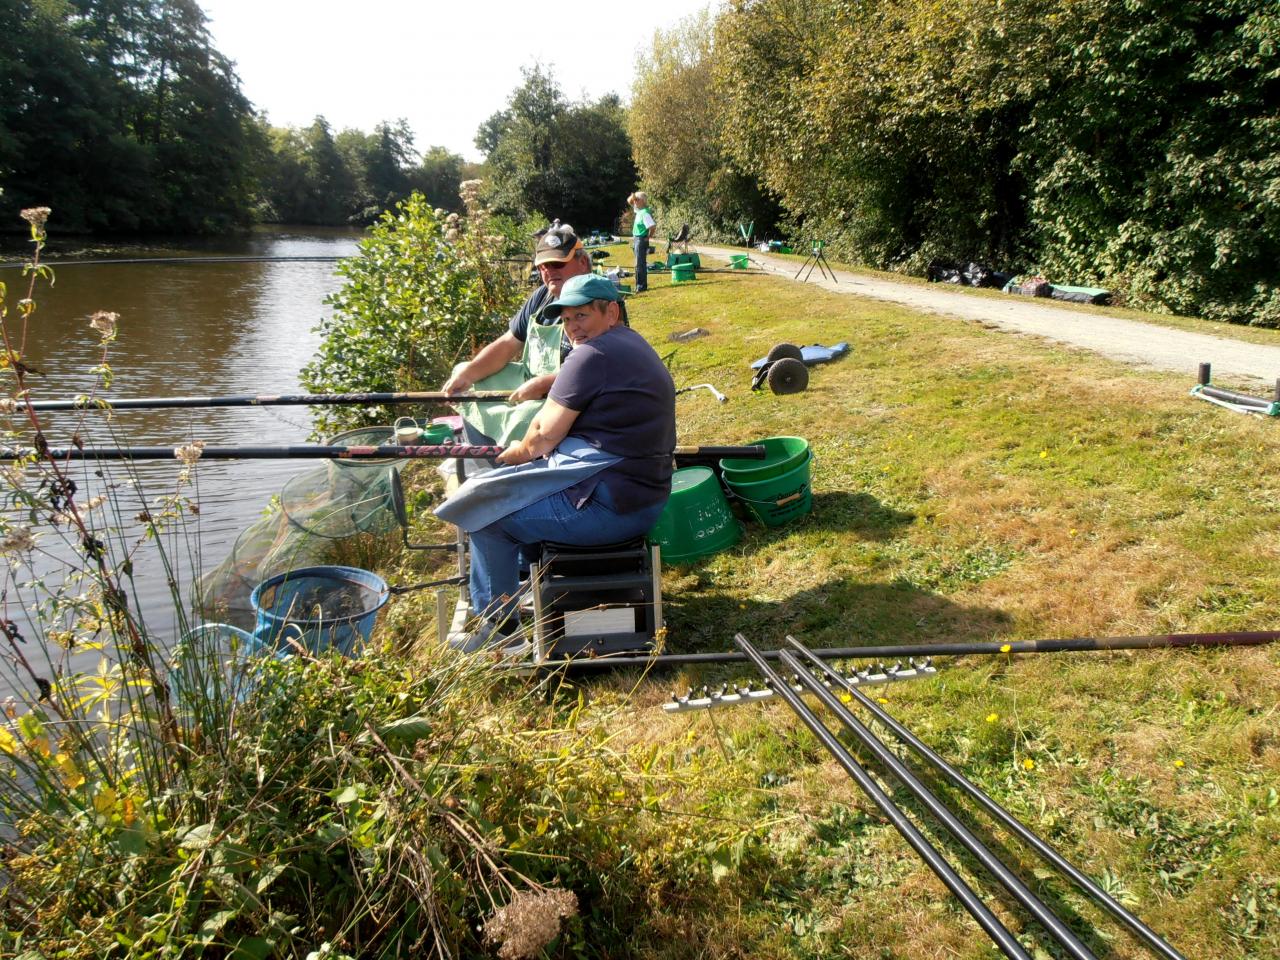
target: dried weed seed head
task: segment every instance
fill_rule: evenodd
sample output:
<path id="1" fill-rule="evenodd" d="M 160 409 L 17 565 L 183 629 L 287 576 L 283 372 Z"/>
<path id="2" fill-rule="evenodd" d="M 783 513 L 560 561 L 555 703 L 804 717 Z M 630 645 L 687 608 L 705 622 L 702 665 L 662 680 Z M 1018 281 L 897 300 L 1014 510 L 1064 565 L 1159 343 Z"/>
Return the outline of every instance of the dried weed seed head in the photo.
<path id="1" fill-rule="evenodd" d="M 117 331 L 117 324 L 119 317 L 117 313 L 105 311 L 98 311 L 91 316 L 89 324 L 91 328 L 100 333 L 104 342 L 114 339 Z"/>
<path id="2" fill-rule="evenodd" d="M 486 923 L 484 929 L 486 940 L 492 944 L 500 944 L 498 955 L 503 960 L 524 960 L 538 956 L 544 947 L 559 934 L 561 920 L 577 915 L 578 903 L 576 895 L 571 891 L 555 889 L 538 892 L 528 891 L 518 892 L 506 906 L 496 911 Z"/>
<path id="3" fill-rule="evenodd" d="M 43 206 L 20 210 L 20 214 L 21 218 L 37 228 L 43 227 L 51 214 L 51 208 Z"/>

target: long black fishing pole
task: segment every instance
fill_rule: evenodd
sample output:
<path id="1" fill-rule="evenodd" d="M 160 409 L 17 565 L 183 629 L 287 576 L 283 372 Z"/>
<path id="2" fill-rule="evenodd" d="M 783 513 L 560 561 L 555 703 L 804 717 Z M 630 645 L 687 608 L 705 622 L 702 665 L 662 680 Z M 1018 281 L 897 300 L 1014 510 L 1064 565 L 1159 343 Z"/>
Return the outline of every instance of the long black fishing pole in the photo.
<path id="1" fill-rule="evenodd" d="M 195 447 L 190 446 L 97 448 L 83 447 L 34 449 L 0 447 L 0 462 L 38 458 L 68 461 L 221 460 L 331 459 L 340 460 L 399 459 L 476 459 L 497 457 L 507 449 L 501 446 L 458 444 L 431 444 L 427 445 L 324 445 Z M 764 459 L 767 450 L 761 445 L 739 447 L 688 446 L 675 448 L 674 456 L 699 456 L 725 458 Z"/>
<path id="2" fill-rule="evenodd" d="M 849 694 L 902 742 L 918 754 L 1004 826 L 1034 849 L 1041 857 L 1054 866 L 1155 952 L 1169 960 L 1187 960 L 1183 955 L 1020 821 L 888 713 L 878 704 L 793 637 L 787 636 L 788 643 L 821 670 L 831 683 Z"/>
<path id="3" fill-rule="evenodd" d="M 205 264 L 333 262 L 352 258 L 358 254 L 344 255 L 301 255 L 297 256 L 245 255 L 120 258 L 78 260 L 68 260 L 44 259 L 43 264 L 50 267 L 79 266 L 174 264 Z M 529 258 L 492 258 L 485 262 L 527 264 L 531 262 Z M 29 261 L 0 262 L 0 269 L 17 269 L 28 265 Z"/>
<path id="4" fill-rule="evenodd" d="M 1013 641 L 1005 643 L 981 642 L 889 645 L 814 649 L 812 653 L 824 659 L 901 659 L 927 656 L 1081 652 L 1110 650 L 1240 646 L 1258 646 L 1280 641 L 1280 631 L 1209 633 Z M 680 667 L 743 662 L 749 658 L 741 652 L 725 652 L 622 657 L 604 656 L 547 661 L 538 666 L 545 669 L 565 668 L 580 671 L 633 667 L 654 668 L 665 666 Z M 766 651 L 762 654 L 769 659 L 777 659 L 777 651 Z"/>
<path id="5" fill-rule="evenodd" d="M 782 664 L 793 673 L 800 684 L 815 695 L 872 754 L 925 808 L 1043 927 L 1070 955 L 1078 960 L 1098 960 L 1095 956 L 1064 922 L 1002 861 L 894 754 L 803 664 L 790 651 L 784 650 L 779 652 Z"/>
<path id="6" fill-rule="evenodd" d="M 882 789 L 799 696 L 742 635 L 737 634 L 734 641 L 780 696 L 833 757 L 888 819 L 908 843 L 947 887 L 1004 954 L 1012 960 L 1030 960 L 1030 956 L 1011 933 L 924 836 L 911 820 L 907 818 Z"/>
<path id="7" fill-rule="evenodd" d="M 413 392 L 365 392 L 287 395 L 236 395 L 217 397 L 151 397 L 110 399 L 81 396 L 68 400 L 17 401 L 17 409 L 41 412 L 102 409 L 107 410 L 137 409 L 290 406 L 388 405 L 426 403 L 507 402 L 511 391 L 480 391 L 452 395 L 437 391 Z"/>

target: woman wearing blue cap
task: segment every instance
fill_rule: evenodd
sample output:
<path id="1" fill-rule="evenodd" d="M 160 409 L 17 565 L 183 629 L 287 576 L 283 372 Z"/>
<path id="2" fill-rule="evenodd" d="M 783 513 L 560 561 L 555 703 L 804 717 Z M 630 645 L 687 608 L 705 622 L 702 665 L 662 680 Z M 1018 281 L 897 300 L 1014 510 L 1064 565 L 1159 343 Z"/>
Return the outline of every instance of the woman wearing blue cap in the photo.
<path id="1" fill-rule="evenodd" d="M 514 625 L 520 549 L 549 540 L 581 546 L 612 543 L 644 534 L 654 525 L 669 495 L 675 442 L 674 384 L 662 361 L 644 338 L 624 324 L 625 308 L 615 284 L 597 274 L 570 278 L 544 315 L 559 317 L 574 348 L 561 367 L 547 399 L 522 440 L 508 447 L 498 459 L 504 467 L 470 479 L 435 513 L 471 534 L 470 584 L 473 609 L 489 619 L 465 646 L 473 650 L 490 642 L 495 630 L 506 631 Z"/>

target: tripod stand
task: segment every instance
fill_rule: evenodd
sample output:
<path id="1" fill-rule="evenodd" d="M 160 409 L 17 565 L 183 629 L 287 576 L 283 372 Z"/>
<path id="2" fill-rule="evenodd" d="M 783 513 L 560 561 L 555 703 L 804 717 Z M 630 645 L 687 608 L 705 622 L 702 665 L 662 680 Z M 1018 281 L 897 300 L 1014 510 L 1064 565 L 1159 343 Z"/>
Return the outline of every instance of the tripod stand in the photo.
<path id="1" fill-rule="evenodd" d="M 805 273 L 804 282 L 808 281 L 815 267 L 819 270 L 821 275 L 824 279 L 829 278 L 833 283 L 837 282 L 834 272 L 826 258 L 823 252 L 823 241 L 815 240 L 812 245 L 811 252 L 801 266 L 794 279 L 800 279 L 801 274 Z M 807 266 L 809 272 L 804 272 Z"/>

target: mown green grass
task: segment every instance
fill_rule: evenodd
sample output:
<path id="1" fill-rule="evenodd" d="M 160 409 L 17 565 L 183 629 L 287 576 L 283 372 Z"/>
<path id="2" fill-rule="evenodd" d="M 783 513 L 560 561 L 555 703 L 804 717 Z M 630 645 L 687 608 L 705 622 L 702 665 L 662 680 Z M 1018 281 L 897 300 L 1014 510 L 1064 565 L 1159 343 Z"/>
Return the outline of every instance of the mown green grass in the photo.
<path id="1" fill-rule="evenodd" d="M 664 571 L 669 651 L 727 650 L 736 631 L 769 648 L 791 633 L 812 646 L 1055 637 L 1273 628 L 1280 620 L 1280 482 L 1275 473 L 1280 424 L 1233 414 L 1189 398 L 1185 378 L 1131 369 L 1088 353 L 770 277 L 703 273 L 696 283 L 671 286 L 661 273 L 629 305 L 632 324 L 667 354 L 678 386 L 711 381 L 731 398 L 722 406 L 703 390 L 677 398 L 680 443 L 729 444 L 785 433 L 807 437 L 816 455 L 813 513 L 777 530 L 750 523 L 738 546 L 695 565 Z M 1141 915 L 1188 956 L 1280 956 L 1280 746 L 1275 715 L 1280 688 L 1280 648 L 952 659 L 937 678 L 879 690 L 894 714 Z M 903 842 L 780 703 L 671 717 L 659 709 L 673 688 L 749 677 L 747 669 L 720 668 L 645 679 L 632 675 L 584 681 L 580 688 L 608 708 L 620 750 L 639 757 L 661 745 L 663 773 L 684 786 L 664 798 L 672 834 L 701 817 L 734 819 L 753 831 L 738 850 L 717 850 L 721 910 L 690 902 L 650 902 L 655 939 L 634 945 L 632 955 L 652 957 L 990 957 L 996 951 Z M 1060 878 L 1042 876 L 1031 854 L 975 816 L 973 822 L 1104 957 L 1142 957 L 1142 949 Z M 808 391 L 785 397 L 750 392 L 748 364 L 778 342 L 829 343 L 850 342 L 847 358 L 813 369 Z M 1024 916 L 996 894 L 997 910 L 1027 940 L 1058 956 Z M 984 891 L 994 890 L 952 843 L 935 838 Z M 677 347 L 667 335 L 696 326 L 711 335 Z M 617 712 L 618 697 L 630 694 L 631 711 Z"/>

